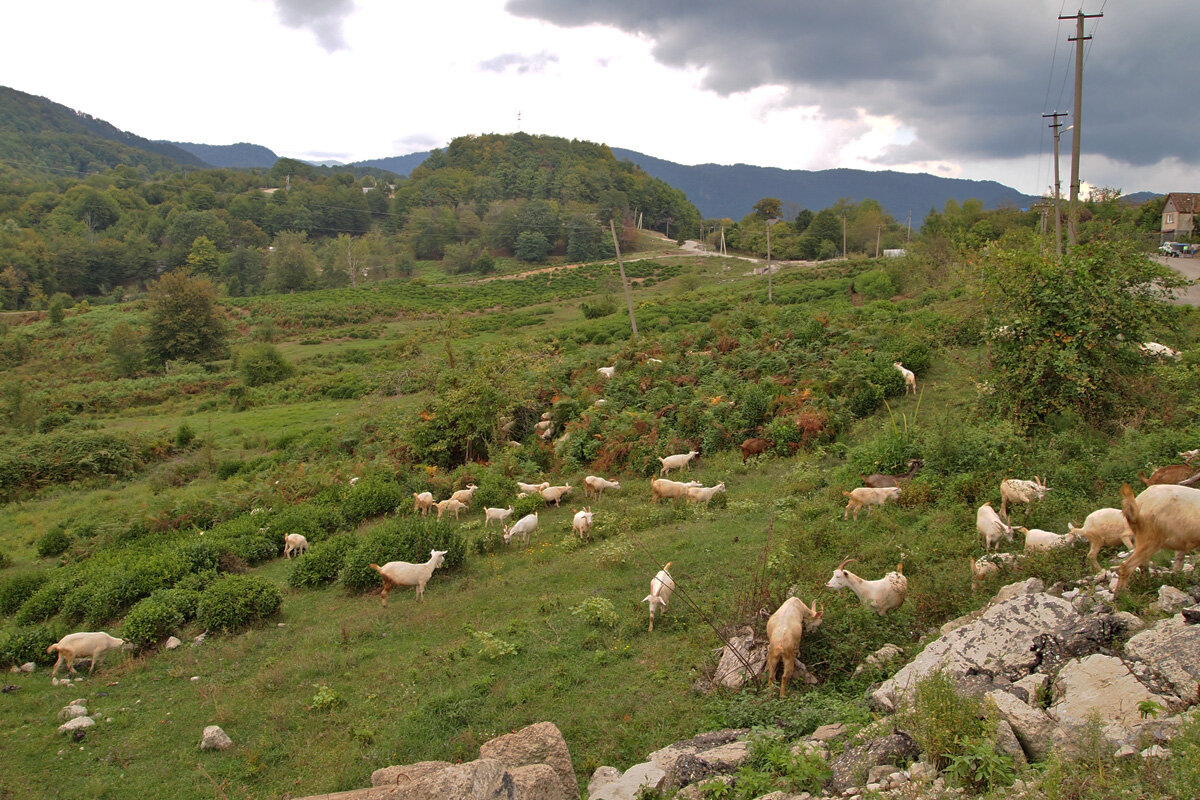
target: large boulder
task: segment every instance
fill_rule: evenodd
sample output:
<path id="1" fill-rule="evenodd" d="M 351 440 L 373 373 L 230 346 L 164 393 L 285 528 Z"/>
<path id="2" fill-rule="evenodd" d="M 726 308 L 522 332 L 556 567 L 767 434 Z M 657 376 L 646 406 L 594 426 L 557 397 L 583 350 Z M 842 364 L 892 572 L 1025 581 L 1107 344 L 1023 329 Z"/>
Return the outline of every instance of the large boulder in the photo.
<path id="1" fill-rule="evenodd" d="M 1031 649 L 1036 637 L 1045 634 L 1061 634 L 1076 624 L 1080 617 L 1070 602 L 1044 593 L 1021 593 L 989 608 L 978 620 L 962 626 L 932 642 L 911 662 L 882 684 L 872 696 L 876 706 L 891 712 L 911 696 L 917 682 L 940 670 L 956 680 L 971 673 L 992 673 L 1013 681 L 1023 677 L 1038 665 L 1038 655 Z"/>
<path id="2" fill-rule="evenodd" d="M 1120 741 L 1126 737 L 1126 731 L 1141 720 L 1139 705 L 1144 702 L 1156 703 L 1156 707 L 1166 708 L 1169 701 L 1162 696 L 1149 691 L 1120 659 L 1096 653 L 1083 659 L 1070 661 L 1059 672 L 1054 682 L 1056 699 L 1047 712 L 1065 727 L 1082 727 L 1095 718 L 1101 721 L 1106 739 Z"/>
<path id="3" fill-rule="evenodd" d="M 646 762 L 632 767 L 616 779 L 604 784 L 594 793 L 589 794 L 589 800 L 635 800 L 644 789 L 658 790 L 662 788 L 667 774 L 653 762 Z"/>
<path id="4" fill-rule="evenodd" d="M 558 773 L 547 764 L 539 763 L 509 769 L 514 787 L 514 795 L 517 800 L 578 800 L 578 790 L 570 794 L 564 794 Z"/>
<path id="5" fill-rule="evenodd" d="M 564 798 L 571 800 L 578 797 L 579 790 L 568 747 L 559 729 L 553 722 L 541 722 L 484 743 L 480 748 L 481 759 L 494 759 L 512 768 L 541 764 L 549 765 L 557 774 Z"/>
<path id="6" fill-rule="evenodd" d="M 993 691 L 986 696 L 997 712 L 998 718 L 1009 725 L 1027 758 L 1032 761 L 1042 761 L 1058 746 L 1064 741 L 1064 734 L 1055 721 L 1043 711 L 1024 702 L 1012 694 L 1002 691 Z"/>
<path id="7" fill-rule="evenodd" d="M 1200 626 L 1187 624 L 1183 617 L 1177 616 L 1162 621 L 1130 638 L 1125 647 L 1125 655 L 1139 660 L 1158 673 L 1171 685 L 1173 692 L 1188 704 L 1200 703 L 1200 659 L 1196 658 L 1200 650 Z"/>
<path id="8" fill-rule="evenodd" d="M 400 787 L 390 787 L 395 797 L 405 800 L 516 800 L 517 796 L 512 776 L 502 762 L 485 758 L 470 762 L 452 765 L 443 769 L 430 772 Z"/>
<path id="9" fill-rule="evenodd" d="M 439 761 L 426 761 L 408 765 L 390 766 L 375 770 L 371 776 L 371 785 L 375 787 L 402 786 L 427 775 L 452 766 L 451 762 Z"/>

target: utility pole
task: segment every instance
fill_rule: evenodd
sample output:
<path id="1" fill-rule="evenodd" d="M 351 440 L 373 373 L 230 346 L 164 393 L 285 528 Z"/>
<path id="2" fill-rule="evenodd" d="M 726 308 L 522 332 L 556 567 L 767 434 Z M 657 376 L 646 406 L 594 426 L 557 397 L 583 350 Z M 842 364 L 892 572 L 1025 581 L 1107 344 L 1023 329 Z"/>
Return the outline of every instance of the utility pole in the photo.
<path id="1" fill-rule="evenodd" d="M 1062 124 L 1057 120 L 1061 116 L 1066 116 L 1065 112 L 1055 112 L 1048 114 L 1043 114 L 1042 118 L 1053 117 L 1053 121 L 1049 126 L 1053 131 L 1054 186 L 1055 239 L 1056 243 L 1056 254 L 1061 261 L 1062 254 L 1061 221 L 1060 201 L 1061 193 L 1059 155 L 1059 144 Z"/>
<path id="2" fill-rule="evenodd" d="M 1068 235 L 1070 245 L 1075 246 L 1078 242 L 1078 199 L 1080 188 L 1079 164 L 1080 158 L 1081 134 L 1082 76 L 1084 57 L 1084 42 L 1092 38 L 1084 35 L 1084 19 L 1103 17 L 1101 13 L 1087 15 L 1081 10 L 1075 15 L 1059 16 L 1060 20 L 1076 18 L 1076 35 L 1067 40 L 1076 42 L 1074 97 L 1071 175 L 1069 206 Z"/>
<path id="3" fill-rule="evenodd" d="M 906 248 L 910 245 L 911 239 L 911 221 L 912 213 L 910 209 L 907 216 L 906 227 L 907 230 L 906 235 Z"/>
<path id="4" fill-rule="evenodd" d="M 875 258 L 878 259 L 880 254 L 880 246 L 882 225 L 877 225 L 877 241 L 876 245 Z"/>
<path id="5" fill-rule="evenodd" d="M 843 211 L 843 240 L 842 257 L 845 258 L 847 257 L 846 248 L 846 227 L 847 223 L 846 218 L 846 213 L 847 212 Z"/>
<path id="6" fill-rule="evenodd" d="M 766 219 L 767 247 L 767 264 L 768 286 L 768 302 L 773 303 L 772 267 L 771 258 L 771 227 L 776 223 L 780 221 L 778 218 Z"/>
<path id="7" fill-rule="evenodd" d="M 615 224 L 610 216 L 610 231 L 611 231 L 621 279 L 631 324 L 632 335 L 635 340 L 638 338 L 638 331 L 634 314 L 629 287 L 625 272 L 623 266 L 618 239 L 615 230 Z"/>

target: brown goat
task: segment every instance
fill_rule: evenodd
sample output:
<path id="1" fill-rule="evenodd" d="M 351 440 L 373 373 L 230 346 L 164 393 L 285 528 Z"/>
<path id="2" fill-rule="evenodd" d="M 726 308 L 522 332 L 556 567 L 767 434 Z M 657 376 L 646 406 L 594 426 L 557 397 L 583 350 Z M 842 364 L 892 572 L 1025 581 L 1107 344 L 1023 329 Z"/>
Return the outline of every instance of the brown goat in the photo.
<path id="1" fill-rule="evenodd" d="M 743 458 L 744 465 L 750 457 L 759 455 L 765 452 L 768 448 L 772 447 L 774 443 L 764 438 L 749 438 L 740 445 L 740 448 Z"/>
<path id="2" fill-rule="evenodd" d="M 1193 476 L 1200 475 L 1200 471 L 1186 464 L 1175 464 L 1157 468 L 1148 478 L 1142 471 L 1137 472 L 1140 480 L 1147 486 L 1170 484 L 1179 484 Z"/>
<path id="3" fill-rule="evenodd" d="M 865 486 L 876 488 L 896 487 L 910 480 L 923 465 L 921 459 L 909 459 L 908 464 L 908 472 L 898 475 L 883 474 L 877 473 L 867 476 L 861 476 Z"/>
<path id="4" fill-rule="evenodd" d="M 1174 569 L 1180 569 L 1183 553 L 1200 548 L 1200 490 L 1171 484 L 1150 486 L 1135 497 L 1133 491 L 1127 483 L 1121 489 L 1123 513 L 1134 535 L 1136 546 L 1118 569 L 1117 591 L 1125 587 L 1132 572 L 1149 561 L 1151 557 L 1161 549 L 1175 550 Z"/>

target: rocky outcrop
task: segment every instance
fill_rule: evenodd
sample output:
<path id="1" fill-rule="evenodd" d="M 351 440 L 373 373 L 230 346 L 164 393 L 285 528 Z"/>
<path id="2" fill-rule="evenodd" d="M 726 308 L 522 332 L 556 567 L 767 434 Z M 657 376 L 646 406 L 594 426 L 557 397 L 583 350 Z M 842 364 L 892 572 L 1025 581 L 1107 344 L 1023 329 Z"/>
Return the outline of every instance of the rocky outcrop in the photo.
<path id="1" fill-rule="evenodd" d="M 1126 656 L 1139 660 L 1169 683 L 1173 693 L 1189 705 L 1200 701 L 1200 626 L 1188 624 L 1183 616 L 1179 615 L 1162 621 L 1130 638 L 1125 647 Z"/>
<path id="2" fill-rule="evenodd" d="M 829 783 L 835 792 L 840 793 L 852 787 L 865 785 L 868 781 L 871 769 L 884 765 L 894 768 L 903 768 L 920 757 L 920 751 L 915 742 L 909 734 L 899 729 L 885 736 L 874 739 L 867 743 L 849 748 L 829 765 L 833 775 Z"/>
<path id="3" fill-rule="evenodd" d="M 578 787 L 568 747 L 559 729 L 553 722 L 541 722 L 487 742 L 480 747 L 480 758 L 497 760 L 511 768 L 538 765 L 547 765 L 556 773 L 561 791 L 560 796 L 565 800 L 574 800 L 578 795 Z"/>
<path id="4" fill-rule="evenodd" d="M 715 687 L 722 687 L 733 690 L 738 690 L 761 675 L 765 669 L 769 644 L 765 639 L 756 639 L 754 631 L 750 626 L 744 626 L 727 640 L 728 644 L 721 648 L 717 667 L 711 679 L 698 681 L 696 687 L 697 691 L 708 692 Z M 800 660 L 794 661 L 795 671 L 792 681 L 798 684 L 815 685 L 819 681 Z"/>

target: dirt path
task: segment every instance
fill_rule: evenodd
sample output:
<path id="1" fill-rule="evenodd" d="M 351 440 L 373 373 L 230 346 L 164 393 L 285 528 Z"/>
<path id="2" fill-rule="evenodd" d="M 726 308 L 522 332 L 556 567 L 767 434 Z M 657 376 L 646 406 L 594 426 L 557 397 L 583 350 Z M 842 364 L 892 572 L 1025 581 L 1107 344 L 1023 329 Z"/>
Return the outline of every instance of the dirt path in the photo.
<path id="1" fill-rule="evenodd" d="M 1155 260 L 1175 270 L 1186 278 L 1194 280 L 1200 279 L 1200 259 L 1194 258 L 1155 256 Z M 1200 306 L 1200 285 L 1192 285 L 1176 292 L 1175 303 L 1185 305 Z"/>

